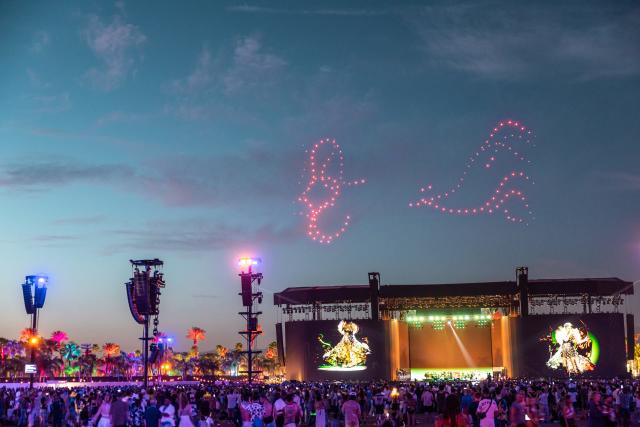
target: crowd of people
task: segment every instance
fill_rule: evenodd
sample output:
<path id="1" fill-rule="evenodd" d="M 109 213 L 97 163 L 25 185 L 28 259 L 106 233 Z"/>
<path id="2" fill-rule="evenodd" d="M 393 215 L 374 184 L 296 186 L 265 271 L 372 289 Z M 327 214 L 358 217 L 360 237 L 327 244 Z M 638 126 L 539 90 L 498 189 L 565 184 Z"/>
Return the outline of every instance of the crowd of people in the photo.
<path id="1" fill-rule="evenodd" d="M 278 386 L 262 384 L 223 383 L 190 385 L 158 385 L 144 389 L 138 386 L 17 389 L 0 388 L 0 423 L 22 427 L 210 427 L 222 425 L 240 427 L 358 427 L 365 424 L 387 427 L 413 427 L 418 423 L 440 427 L 535 427 L 543 424 L 556 423 L 563 427 L 573 427 L 586 424 L 590 427 L 627 427 L 640 422 L 640 383 L 614 380 L 545 381 L 506 380 L 477 382 L 335 383 L 284 383 Z"/>

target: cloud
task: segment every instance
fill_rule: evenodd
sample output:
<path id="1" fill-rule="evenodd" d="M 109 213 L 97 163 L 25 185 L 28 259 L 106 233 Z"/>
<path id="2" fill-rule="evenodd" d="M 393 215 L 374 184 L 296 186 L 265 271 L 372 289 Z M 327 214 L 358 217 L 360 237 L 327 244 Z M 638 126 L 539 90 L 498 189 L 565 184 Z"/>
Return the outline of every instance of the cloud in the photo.
<path id="1" fill-rule="evenodd" d="M 71 100 L 68 92 L 64 92 L 56 95 L 39 95 L 31 97 L 31 99 L 34 105 L 34 111 L 38 113 L 54 113 L 66 111 L 71 108 Z"/>
<path id="2" fill-rule="evenodd" d="M 30 161 L 4 165 L 0 170 L 0 188 L 21 189 L 46 189 L 79 182 L 106 182 L 132 175 L 132 169 L 122 165 L 85 165 L 71 161 Z"/>
<path id="3" fill-rule="evenodd" d="M 117 248 L 111 248 L 110 253 L 124 248 L 145 249 L 152 247 L 156 250 L 193 251 L 223 249 L 240 245 L 252 244 L 252 245 L 281 242 L 299 238 L 299 231 L 293 227 L 267 223 L 262 225 L 254 226 L 243 224 L 234 225 L 208 220 L 205 224 L 199 221 L 190 220 L 170 223 L 152 224 L 140 229 L 120 229 L 110 230 L 109 234 L 121 237 L 125 240 L 120 242 Z"/>
<path id="4" fill-rule="evenodd" d="M 638 174 L 627 172 L 598 172 L 595 176 L 600 184 L 607 189 L 626 191 L 640 191 L 640 174 Z"/>
<path id="5" fill-rule="evenodd" d="M 207 47 L 203 47 L 197 58 L 196 65 L 192 72 L 184 79 L 175 80 L 169 85 L 171 90 L 180 93 L 193 93 L 205 89 L 211 85 L 214 79 L 214 75 L 215 71 L 211 52 Z"/>
<path id="6" fill-rule="evenodd" d="M 50 44 L 51 40 L 49 35 L 46 31 L 37 31 L 34 35 L 29 49 L 32 53 L 36 53 L 36 54 L 40 53 Z"/>
<path id="7" fill-rule="evenodd" d="M 137 178 L 138 187 L 143 194 L 159 200 L 166 206 L 208 206 L 219 207 L 258 204 L 266 200 L 293 198 L 295 191 L 295 179 L 297 171 L 291 167 L 293 153 L 285 152 L 275 152 L 262 147 L 249 147 L 235 154 L 212 156 L 175 156 L 171 158 L 155 159 L 143 165 L 144 169 Z M 250 176 L 245 172 L 248 166 L 253 169 Z"/>
<path id="8" fill-rule="evenodd" d="M 124 164 L 90 164 L 76 159 L 21 161 L 0 165 L 0 187 L 17 191 L 41 191 L 81 183 L 93 183 L 105 185 L 124 192 L 136 194 L 172 207 L 239 207 L 245 208 L 264 206 L 265 201 L 295 199 L 297 169 L 292 167 L 294 154 L 286 151 L 276 153 L 262 146 L 244 147 L 235 154 L 211 156 L 177 156 L 148 158 L 137 163 L 135 167 Z M 246 174 L 246 167 L 254 167 L 251 176 Z"/>
<path id="9" fill-rule="evenodd" d="M 275 54 L 264 52 L 260 39 L 257 37 L 249 36 L 242 38 L 236 42 L 232 65 L 223 78 L 225 91 L 231 93 L 243 88 L 249 88 L 269 82 L 269 77 L 271 77 L 288 63 Z"/>
<path id="10" fill-rule="evenodd" d="M 451 68 L 482 78 L 497 79 L 521 79 L 543 74 L 551 76 L 568 75 L 584 80 L 606 77 L 619 77 L 637 75 L 640 71 L 640 7 L 625 14 L 612 15 L 597 7 L 584 7 L 575 13 L 570 22 L 560 20 L 562 14 L 558 10 L 535 8 L 514 4 L 507 8 L 491 7 L 491 2 L 438 6 L 429 6 L 422 9 L 422 13 L 408 18 L 422 40 L 428 61 L 433 65 Z"/>
<path id="11" fill-rule="evenodd" d="M 376 16 L 389 14 L 391 12 L 387 10 L 361 9 L 283 9 L 264 7 L 252 5 L 238 5 L 227 7 L 227 10 L 232 12 L 247 13 L 277 14 L 296 15 L 312 15 L 335 16 Z"/>
<path id="12" fill-rule="evenodd" d="M 105 222 L 107 216 L 101 215 L 94 215 L 90 216 L 85 216 L 77 217 L 63 218 L 52 221 L 52 225 L 93 225 Z"/>
<path id="13" fill-rule="evenodd" d="M 26 72 L 27 76 L 32 87 L 36 88 L 37 89 L 44 89 L 50 87 L 50 83 L 43 81 L 39 74 L 32 69 L 27 67 Z"/>
<path id="14" fill-rule="evenodd" d="M 187 76 L 169 82 L 165 87 L 174 98 L 165 105 L 165 112 L 186 120 L 226 120 L 243 123 L 254 121 L 255 117 L 248 114 L 245 108 L 234 108 L 236 97 L 240 95 L 253 97 L 254 101 L 279 82 L 287 62 L 279 56 L 264 49 L 260 36 L 246 36 L 236 40 L 233 50 L 215 57 L 207 46 L 204 46 L 198 54 L 195 66 Z"/>
<path id="15" fill-rule="evenodd" d="M 88 18 L 88 23 L 84 32 L 85 41 L 96 57 L 101 62 L 101 66 L 92 68 L 86 73 L 86 77 L 94 87 L 104 91 L 110 91 L 119 87 L 129 76 L 134 74 L 137 66 L 141 59 L 139 51 L 146 41 L 146 37 L 137 26 L 125 22 L 121 16 L 115 15 L 111 24 L 105 24 L 98 16 L 92 15 Z"/>
<path id="16" fill-rule="evenodd" d="M 95 125 L 99 127 L 106 126 L 116 123 L 135 123 L 145 121 L 153 117 L 155 115 L 151 113 L 139 113 L 120 111 L 114 111 L 101 116 L 96 120 Z"/>

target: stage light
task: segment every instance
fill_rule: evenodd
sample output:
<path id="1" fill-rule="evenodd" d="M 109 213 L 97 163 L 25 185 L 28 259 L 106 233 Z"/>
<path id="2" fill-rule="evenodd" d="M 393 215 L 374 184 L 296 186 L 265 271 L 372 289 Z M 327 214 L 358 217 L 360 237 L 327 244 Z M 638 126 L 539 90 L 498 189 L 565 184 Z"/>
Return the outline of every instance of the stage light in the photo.
<path id="1" fill-rule="evenodd" d="M 419 318 L 420 322 L 423 322 L 425 320 L 424 316 L 420 316 L 420 320 Z"/>
<path id="2" fill-rule="evenodd" d="M 257 265 L 261 263 L 261 259 L 259 258 L 243 257 L 238 260 L 238 265 L 242 267 L 253 266 Z"/>
<path id="3" fill-rule="evenodd" d="M 428 320 L 431 321 L 435 320 L 434 319 L 434 316 L 428 316 Z"/>
<path id="4" fill-rule="evenodd" d="M 39 341 L 39 338 L 35 336 L 29 339 L 29 343 L 33 346 L 37 345 Z"/>

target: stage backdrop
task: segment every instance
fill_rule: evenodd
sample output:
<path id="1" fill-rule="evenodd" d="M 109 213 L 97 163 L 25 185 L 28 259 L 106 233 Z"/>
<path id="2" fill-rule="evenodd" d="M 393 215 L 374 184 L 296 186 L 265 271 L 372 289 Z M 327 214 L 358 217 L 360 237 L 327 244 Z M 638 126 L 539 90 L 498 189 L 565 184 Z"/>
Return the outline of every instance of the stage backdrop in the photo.
<path id="1" fill-rule="evenodd" d="M 397 321 L 356 320 L 340 322 L 335 320 L 320 320 L 318 321 L 308 321 L 286 322 L 285 327 L 286 369 L 288 379 L 312 381 L 323 380 L 357 381 L 359 380 L 394 379 L 398 369 L 408 369 L 409 362 L 407 325 Z"/>
<path id="2" fill-rule="evenodd" d="M 470 325 L 462 329 L 453 329 L 447 326 L 442 330 L 434 330 L 428 323 L 421 328 L 409 328 L 410 344 L 410 353 L 411 369 L 451 369 L 492 368 L 492 357 L 491 326 L 475 327 Z"/>
<path id="3" fill-rule="evenodd" d="M 580 315 L 567 314 L 547 315 L 534 315 L 523 318 L 509 319 L 516 323 L 517 344 L 514 353 L 517 360 L 514 375 L 535 377 L 546 376 L 579 376 L 608 377 L 626 375 L 625 332 L 623 314 L 613 313 L 599 313 Z"/>

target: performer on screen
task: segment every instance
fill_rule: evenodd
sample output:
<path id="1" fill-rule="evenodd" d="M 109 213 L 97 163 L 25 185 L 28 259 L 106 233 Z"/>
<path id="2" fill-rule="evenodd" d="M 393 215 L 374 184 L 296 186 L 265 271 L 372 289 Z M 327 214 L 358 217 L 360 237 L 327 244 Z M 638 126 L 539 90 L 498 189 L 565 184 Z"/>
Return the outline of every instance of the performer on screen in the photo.
<path id="1" fill-rule="evenodd" d="M 328 365 L 346 368 L 350 368 L 358 366 L 365 366 L 367 355 L 370 354 L 370 349 L 365 337 L 362 342 L 357 339 L 356 335 L 359 329 L 356 323 L 349 321 L 341 320 L 338 325 L 338 330 L 343 338 L 332 348 L 331 344 L 324 341 L 322 334 L 318 338 L 325 351 L 323 358 Z"/>
<path id="2" fill-rule="evenodd" d="M 593 370 L 596 366 L 590 361 L 591 346 L 592 344 L 587 331 L 574 327 L 571 323 L 567 322 L 556 329 L 555 334 L 555 348 L 553 341 L 550 339 L 550 350 L 551 356 L 546 365 L 553 369 L 564 368 L 570 374 L 577 374 Z"/>

